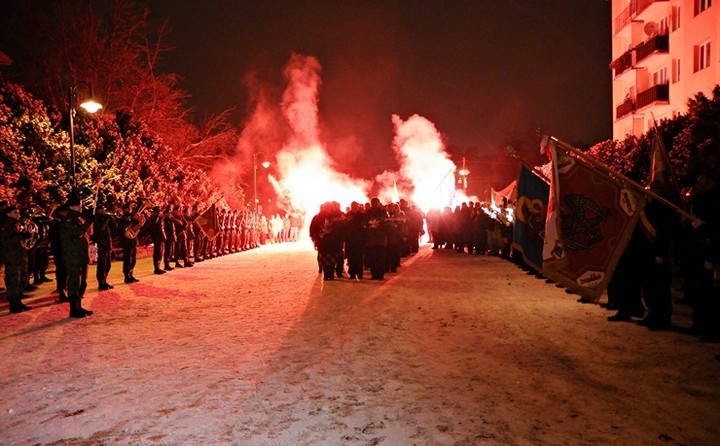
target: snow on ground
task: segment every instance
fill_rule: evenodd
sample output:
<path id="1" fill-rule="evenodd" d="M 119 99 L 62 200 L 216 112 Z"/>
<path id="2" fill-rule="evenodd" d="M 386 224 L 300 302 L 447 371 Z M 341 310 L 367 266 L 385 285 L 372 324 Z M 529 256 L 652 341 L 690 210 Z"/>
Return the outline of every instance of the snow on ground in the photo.
<path id="1" fill-rule="evenodd" d="M 149 258 L 140 260 L 136 273 L 140 283 L 122 285 L 117 262 L 110 275 L 116 289 L 98 293 L 92 266 L 85 303 L 96 315 L 80 320 L 68 319 L 68 304 L 58 304 L 48 283 L 26 300 L 34 310 L 16 315 L 7 314 L 7 303 L 0 307 L 0 348 L 4 356 L 0 374 L 0 445 L 225 445 L 712 445 L 720 443 L 720 362 L 713 360 L 720 347 L 677 332 L 651 332 L 632 323 L 607 323 L 608 312 L 598 306 L 575 303 L 575 297 L 497 257 L 473 256 L 423 246 L 419 254 L 405 259 L 401 270 L 382 281 L 321 280 L 311 245 L 301 243 L 268 246 L 211 260 L 160 276 L 153 275 Z M 688 309 L 677 306 L 675 325 L 689 325 Z"/>

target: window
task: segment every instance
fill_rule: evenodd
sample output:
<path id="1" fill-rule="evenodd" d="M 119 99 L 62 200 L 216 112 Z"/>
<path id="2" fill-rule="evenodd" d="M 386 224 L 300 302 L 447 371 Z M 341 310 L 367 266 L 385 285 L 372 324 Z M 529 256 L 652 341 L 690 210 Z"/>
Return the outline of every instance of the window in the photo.
<path id="1" fill-rule="evenodd" d="M 680 81 L 680 73 L 681 75 L 680 66 L 680 59 L 673 59 L 672 62 L 672 83 L 675 83 Z"/>
<path id="2" fill-rule="evenodd" d="M 694 5 L 695 15 L 699 14 L 707 9 L 712 6 L 712 0 L 695 0 Z"/>
<path id="3" fill-rule="evenodd" d="M 680 28 L 681 23 L 680 16 L 680 6 L 673 6 L 672 8 L 671 23 L 672 31 L 674 31 Z"/>
<path id="4" fill-rule="evenodd" d="M 708 41 L 694 48 L 694 73 L 710 66 L 711 45 L 710 41 Z"/>
<path id="5" fill-rule="evenodd" d="M 668 19 L 666 16 L 657 22 L 657 34 L 660 35 L 667 35 L 668 33 Z"/>
<path id="6" fill-rule="evenodd" d="M 667 67 L 662 67 L 662 68 L 656 71 L 652 74 L 652 86 L 654 86 L 668 83 L 667 71 Z"/>

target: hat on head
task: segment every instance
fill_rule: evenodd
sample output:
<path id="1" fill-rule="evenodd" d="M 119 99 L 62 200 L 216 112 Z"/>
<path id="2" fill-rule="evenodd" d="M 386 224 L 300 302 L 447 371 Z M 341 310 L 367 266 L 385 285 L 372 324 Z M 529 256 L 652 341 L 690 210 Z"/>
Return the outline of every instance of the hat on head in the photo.
<path id="1" fill-rule="evenodd" d="M 73 206 L 79 206 L 81 202 L 79 194 L 76 192 L 72 192 L 68 197 L 66 204 L 68 207 Z"/>
<path id="2" fill-rule="evenodd" d="M 11 206 L 7 206 L 4 210 L 5 214 L 8 214 L 14 211 L 17 211 L 18 209 L 18 207 L 14 205 L 9 205 Z"/>

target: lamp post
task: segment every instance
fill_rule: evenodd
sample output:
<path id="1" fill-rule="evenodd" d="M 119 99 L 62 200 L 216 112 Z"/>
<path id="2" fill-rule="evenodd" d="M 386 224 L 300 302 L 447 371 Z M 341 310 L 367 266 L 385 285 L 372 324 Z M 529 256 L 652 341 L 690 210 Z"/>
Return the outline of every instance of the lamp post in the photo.
<path id="1" fill-rule="evenodd" d="M 463 184 L 463 190 L 467 190 L 467 177 L 470 173 L 470 171 L 466 168 L 465 161 L 466 161 L 464 156 L 462 159 L 462 169 L 458 170 L 458 174 L 460 177 L 457 182 Z"/>
<path id="2" fill-rule="evenodd" d="M 95 101 L 93 96 L 92 87 L 88 82 L 80 81 L 69 88 L 69 116 L 70 138 L 71 169 L 73 189 L 77 189 L 76 170 L 76 160 L 74 142 L 74 117 L 76 113 L 77 89 L 82 85 L 86 86 L 90 93 L 89 97 L 79 106 L 90 113 L 95 113 L 102 108 L 101 104 Z"/>
<path id="3" fill-rule="evenodd" d="M 253 181 L 253 209 L 257 215 L 258 206 L 257 189 L 257 182 L 258 156 L 261 155 L 264 159 L 264 154 L 261 152 L 254 152 L 253 155 L 253 170 L 254 174 Z M 262 161 L 261 166 L 266 169 L 270 166 L 270 162 L 266 160 Z"/>

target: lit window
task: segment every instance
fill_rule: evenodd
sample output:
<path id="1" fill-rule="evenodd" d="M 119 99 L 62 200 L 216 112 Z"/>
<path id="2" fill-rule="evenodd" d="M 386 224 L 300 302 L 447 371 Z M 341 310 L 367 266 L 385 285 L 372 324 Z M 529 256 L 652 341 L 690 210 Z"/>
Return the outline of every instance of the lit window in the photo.
<path id="1" fill-rule="evenodd" d="M 680 73 L 681 75 L 680 66 L 680 59 L 673 59 L 672 64 L 673 65 L 672 70 L 672 82 L 675 83 L 680 81 Z"/>
<path id="2" fill-rule="evenodd" d="M 680 6 L 676 6 L 672 7 L 672 31 L 674 31 L 680 28 L 681 23 L 680 10 Z"/>
<path id="3" fill-rule="evenodd" d="M 707 9 L 712 6 L 712 0 L 695 0 L 695 15 L 699 14 Z"/>
<path id="4" fill-rule="evenodd" d="M 667 67 L 662 67 L 662 68 L 656 71 L 652 74 L 652 86 L 654 86 L 668 83 L 667 71 Z"/>
<path id="5" fill-rule="evenodd" d="M 707 42 L 695 47 L 695 55 L 694 71 L 696 72 L 701 70 L 710 66 L 711 42 L 707 40 Z"/>

